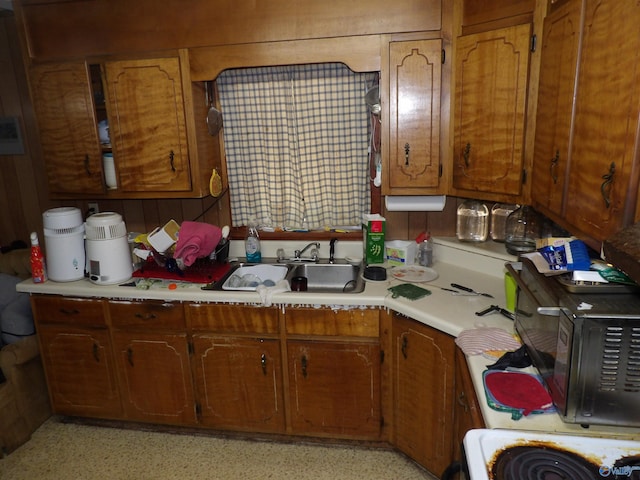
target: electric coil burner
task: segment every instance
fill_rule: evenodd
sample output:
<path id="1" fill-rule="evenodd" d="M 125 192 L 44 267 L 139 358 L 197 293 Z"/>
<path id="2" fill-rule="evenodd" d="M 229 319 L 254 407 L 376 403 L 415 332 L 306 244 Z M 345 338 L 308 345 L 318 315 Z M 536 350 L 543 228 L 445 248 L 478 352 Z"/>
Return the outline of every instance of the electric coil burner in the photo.
<path id="1" fill-rule="evenodd" d="M 505 430 L 493 430 L 480 429 L 468 431 L 463 443 L 466 460 L 466 476 L 472 480 L 569 480 L 640 479 L 640 442 L 599 438 Z"/>

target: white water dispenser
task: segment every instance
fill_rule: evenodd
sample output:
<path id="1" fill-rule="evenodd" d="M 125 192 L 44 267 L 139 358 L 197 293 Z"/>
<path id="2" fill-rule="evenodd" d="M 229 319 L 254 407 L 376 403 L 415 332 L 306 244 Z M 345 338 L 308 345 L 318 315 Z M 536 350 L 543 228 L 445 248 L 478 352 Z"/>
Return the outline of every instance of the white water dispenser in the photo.
<path id="1" fill-rule="evenodd" d="M 130 279 L 133 272 L 133 265 L 128 242 L 126 226 L 120 214 L 113 212 L 100 212 L 89 217 L 86 221 L 86 238 L 87 266 L 90 281 L 97 284 L 108 285 L 120 283 Z"/>
<path id="2" fill-rule="evenodd" d="M 45 245 L 45 255 L 49 279 L 58 282 L 66 282 L 84 279 L 85 267 L 85 246 L 84 242 L 85 228 L 80 208 L 68 207 L 60 207 L 48 210 L 43 213 L 43 225 Z"/>

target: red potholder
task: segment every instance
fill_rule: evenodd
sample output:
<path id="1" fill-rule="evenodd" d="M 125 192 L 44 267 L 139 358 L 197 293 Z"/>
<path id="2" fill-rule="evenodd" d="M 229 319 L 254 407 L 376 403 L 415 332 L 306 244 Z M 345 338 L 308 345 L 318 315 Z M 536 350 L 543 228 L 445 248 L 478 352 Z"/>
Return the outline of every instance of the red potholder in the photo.
<path id="1" fill-rule="evenodd" d="M 552 404 L 552 400 L 548 392 L 536 377 L 532 375 L 520 372 L 502 371 L 487 371 L 484 376 L 484 380 L 485 386 L 493 398 L 500 404 L 504 406 L 522 411 L 523 415 L 527 415 L 534 411 L 548 409 Z"/>

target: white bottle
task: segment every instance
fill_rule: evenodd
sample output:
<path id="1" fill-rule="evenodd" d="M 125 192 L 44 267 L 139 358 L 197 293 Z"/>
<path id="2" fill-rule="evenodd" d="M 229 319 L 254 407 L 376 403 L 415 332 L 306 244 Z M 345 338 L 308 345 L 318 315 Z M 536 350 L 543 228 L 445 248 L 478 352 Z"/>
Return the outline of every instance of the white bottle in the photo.
<path id="1" fill-rule="evenodd" d="M 246 260 L 250 263 L 261 263 L 261 252 L 260 241 L 257 227 L 254 222 L 250 222 L 248 226 L 246 239 L 245 240 Z"/>

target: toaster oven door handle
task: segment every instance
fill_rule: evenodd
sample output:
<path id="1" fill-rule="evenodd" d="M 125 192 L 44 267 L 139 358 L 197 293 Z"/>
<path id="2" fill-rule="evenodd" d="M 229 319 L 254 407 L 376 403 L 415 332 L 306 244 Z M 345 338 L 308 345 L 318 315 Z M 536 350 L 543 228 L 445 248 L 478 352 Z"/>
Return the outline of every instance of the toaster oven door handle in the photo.
<path id="1" fill-rule="evenodd" d="M 542 315 L 549 316 L 560 316 L 561 308 L 556 306 L 546 307 L 539 307 L 537 308 L 537 312 Z"/>

